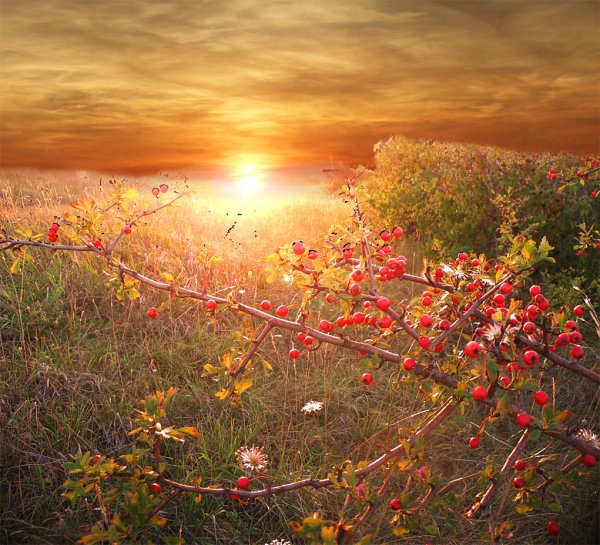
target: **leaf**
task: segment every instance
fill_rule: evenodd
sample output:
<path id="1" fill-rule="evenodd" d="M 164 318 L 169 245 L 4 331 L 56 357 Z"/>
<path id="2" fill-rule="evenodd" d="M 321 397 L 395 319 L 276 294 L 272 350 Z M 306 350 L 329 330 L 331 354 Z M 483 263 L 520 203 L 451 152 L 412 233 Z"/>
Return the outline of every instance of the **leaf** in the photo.
<path id="1" fill-rule="evenodd" d="M 398 526 L 392 530 L 392 532 L 395 536 L 399 536 L 407 534 L 408 534 L 412 531 L 407 527 L 402 525 Z"/>
<path id="2" fill-rule="evenodd" d="M 234 390 L 237 395 L 240 395 L 253 386 L 253 382 L 250 378 L 245 378 L 235 384 L 235 386 Z"/>
<path id="3" fill-rule="evenodd" d="M 550 511 L 554 513 L 560 513 L 561 509 L 561 505 L 557 502 L 551 502 L 553 503 L 549 503 L 547 506 Z"/>
<path id="4" fill-rule="evenodd" d="M 229 397 L 231 393 L 228 389 L 224 388 L 222 388 L 222 389 L 215 393 L 215 395 L 218 399 L 223 400 L 227 399 L 227 397 Z"/>
<path id="5" fill-rule="evenodd" d="M 10 274 L 15 275 L 19 272 L 19 269 L 22 261 L 20 257 L 19 257 L 14 260 L 14 261 L 10 268 Z"/>
<path id="6" fill-rule="evenodd" d="M 430 535 L 436 535 L 438 532 L 438 527 L 434 524 L 427 524 L 429 525 L 425 525 L 424 528 L 425 532 Z"/>
<path id="7" fill-rule="evenodd" d="M 194 437 L 198 437 L 201 435 L 200 434 L 195 427 L 191 426 L 185 426 L 187 427 L 182 427 L 177 429 L 178 432 L 184 434 L 189 435 Z"/>
<path id="8" fill-rule="evenodd" d="M 534 510 L 532 506 L 528 504 L 524 503 L 520 505 L 518 505 L 515 509 L 515 511 L 520 514 L 524 514 L 530 512 Z"/>
<path id="9" fill-rule="evenodd" d="M 553 418 L 553 422 L 556 423 L 563 423 L 567 421 L 573 417 L 574 415 L 575 414 L 568 410 L 564 410 L 558 412 L 554 414 Z"/>

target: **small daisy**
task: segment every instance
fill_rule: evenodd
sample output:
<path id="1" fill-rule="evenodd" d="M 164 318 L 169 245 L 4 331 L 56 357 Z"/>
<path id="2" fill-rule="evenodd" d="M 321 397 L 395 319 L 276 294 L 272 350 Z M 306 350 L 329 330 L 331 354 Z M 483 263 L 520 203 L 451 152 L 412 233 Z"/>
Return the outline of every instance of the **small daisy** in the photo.
<path id="1" fill-rule="evenodd" d="M 583 441 L 597 448 L 600 448 L 600 441 L 597 435 L 591 430 L 586 429 L 582 429 L 577 432 L 577 437 Z"/>
<path id="2" fill-rule="evenodd" d="M 502 333 L 502 329 L 500 325 L 494 322 L 494 323 L 488 325 L 484 330 L 482 337 L 487 340 L 491 342 L 501 337 Z"/>
<path id="3" fill-rule="evenodd" d="M 291 543 L 289 541 L 285 540 L 286 541 L 282 540 L 276 539 L 268 543 L 265 543 L 265 545 L 291 545 Z"/>
<path id="4" fill-rule="evenodd" d="M 314 401 L 308 401 L 301 410 L 303 412 L 307 413 L 307 414 L 311 413 L 315 413 L 319 412 L 322 408 L 323 407 L 323 403 L 322 402 Z"/>
<path id="5" fill-rule="evenodd" d="M 253 445 L 251 448 L 245 447 L 239 448 L 235 453 L 240 468 L 251 473 L 258 473 L 263 470 L 268 466 L 268 455 L 263 452 L 263 447 L 257 447 Z"/>

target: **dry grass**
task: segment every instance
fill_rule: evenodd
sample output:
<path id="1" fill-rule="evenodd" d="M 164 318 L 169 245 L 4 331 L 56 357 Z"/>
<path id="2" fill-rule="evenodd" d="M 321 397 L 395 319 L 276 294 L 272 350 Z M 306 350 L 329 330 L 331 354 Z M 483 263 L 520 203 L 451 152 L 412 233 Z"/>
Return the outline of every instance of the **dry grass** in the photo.
<path id="1" fill-rule="evenodd" d="M 214 321 L 194 304 L 168 301 L 157 293 L 145 290 L 138 302 L 116 303 L 103 285 L 107 278 L 100 264 L 88 256 L 51 255 L 37 252 L 38 260 L 23 275 L 11 276 L 6 259 L 0 265 L 0 416 L 5 434 L 0 449 L 0 543 L 73 543 L 83 526 L 98 518 L 94 511 L 72 512 L 60 496 L 67 456 L 79 448 L 116 456 L 126 447 L 134 407 L 139 399 L 152 390 L 175 385 L 183 391 L 173 413 L 179 422 L 196 425 L 201 433 L 201 443 L 189 450 L 174 449 L 167 454 L 177 479 L 203 474 L 205 483 L 233 482 L 239 475 L 233 454 L 240 445 L 263 444 L 272 461 L 271 478 L 275 484 L 306 475 L 322 476 L 343 459 L 370 459 L 396 442 L 400 430 L 418 425 L 424 408 L 415 385 L 403 381 L 398 370 L 388 367 L 379 371 L 373 388 L 365 389 L 358 380 L 364 369 L 358 358 L 327 347 L 291 365 L 286 355 L 292 341 L 288 333 L 274 336 L 264 354 L 274 367 L 273 376 L 260 379 L 241 407 L 232 407 L 215 400 L 213 385 L 199 377 L 203 364 L 215 361 L 232 346 L 235 320 L 220 311 Z M 180 206 L 149 219 L 148 225 L 125 243 L 124 255 L 141 270 L 155 276 L 163 271 L 183 272 L 191 287 L 201 287 L 204 278 L 196 260 L 201 253 L 223 256 L 225 262 L 214 267 L 208 280 L 215 290 L 246 289 L 246 299 L 291 302 L 286 284 L 265 285 L 261 258 L 278 246 L 301 238 L 310 245 L 334 223 L 348 224 L 349 210 L 318 186 L 307 194 L 290 187 L 286 194 L 243 200 L 192 184 L 195 194 Z M 290 538 L 286 523 L 317 510 L 327 517 L 335 518 L 344 496 L 332 491 L 302 492 L 243 505 L 217 499 L 206 499 L 198 506 L 189 497 L 170 513 L 172 532 L 181 531 L 189 543 L 260 544 L 278 537 Z M 96 178 L 5 174 L 0 180 L 0 221 L 9 229 L 22 224 L 44 231 L 54 214 L 83 195 L 100 196 L 103 190 Z M 465 467 L 482 468 L 482 454 L 463 448 L 481 416 L 475 409 L 449 421 L 447 427 L 431 436 L 425 460 L 435 473 L 449 479 Z M 456 491 L 454 500 L 427 514 L 425 522 L 437 523 L 444 533 L 430 542 L 452 544 L 479 542 L 487 534 L 484 521 L 466 522 L 461 514 L 482 486 L 473 481 Z M 591 488 L 583 483 L 578 497 L 565 503 L 562 543 L 590 543 Z M 522 538 L 512 543 L 545 543 L 542 514 L 515 529 Z M 140 193 L 140 207 L 153 200 L 149 192 L 157 180 L 132 180 Z M 299 409 L 310 399 L 324 401 L 324 410 L 318 417 L 306 418 Z M 497 517 L 509 514 L 511 489 L 498 497 Z M 376 543 L 424 543 L 424 537 L 380 538 Z M 418 273 L 420 257 L 418 249 L 407 243 L 404 251 Z M 160 318 L 149 323 L 143 312 L 149 305 L 162 306 Z M 381 509 L 372 526 L 385 529 L 389 515 Z M 398 294 L 409 298 L 417 292 L 412 287 Z M 456 514 L 454 526 L 448 524 L 448 513 Z M 182 182 L 171 182 L 171 189 L 182 188 Z M 499 443 L 494 448 L 504 452 L 509 448 Z"/>

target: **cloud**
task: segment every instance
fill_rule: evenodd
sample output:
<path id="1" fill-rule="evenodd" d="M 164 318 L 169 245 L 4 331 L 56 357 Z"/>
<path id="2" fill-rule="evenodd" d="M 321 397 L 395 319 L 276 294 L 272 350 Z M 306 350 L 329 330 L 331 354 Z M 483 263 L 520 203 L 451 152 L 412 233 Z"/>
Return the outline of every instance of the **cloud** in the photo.
<path id="1" fill-rule="evenodd" d="M 327 163 L 331 155 L 347 161 L 369 161 L 375 141 L 394 133 L 496 144 L 528 150 L 567 150 L 582 153 L 600 148 L 598 125 L 600 110 L 597 33 L 598 5 L 595 1 L 405 1 L 368 0 L 283 2 L 219 1 L 131 2 L 23 1 L 3 4 L 0 68 L 0 159 L 2 165 L 151 171 L 168 167 L 224 166 L 243 153 L 269 156 L 274 166 Z"/>

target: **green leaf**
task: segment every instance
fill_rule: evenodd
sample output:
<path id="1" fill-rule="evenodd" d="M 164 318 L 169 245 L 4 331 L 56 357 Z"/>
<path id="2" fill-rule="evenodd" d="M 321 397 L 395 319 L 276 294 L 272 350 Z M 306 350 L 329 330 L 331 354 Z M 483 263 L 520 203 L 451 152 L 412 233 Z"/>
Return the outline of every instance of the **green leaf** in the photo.
<path id="1" fill-rule="evenodd" d="M 425 532 L 430 535 L 436 535 L 438 532 L 438 527 L 434 524 L 427 524 L 429 525 L 425 525 L 424 528 Z"/>
<path id="2" fill-rule="evenodd" d="M 554 503 L 549 503 L 547 506 L 550 511 L 554 513 L 559 513 L 561 510 L 561 505 L 557 502 L 552 502 Z"/>

